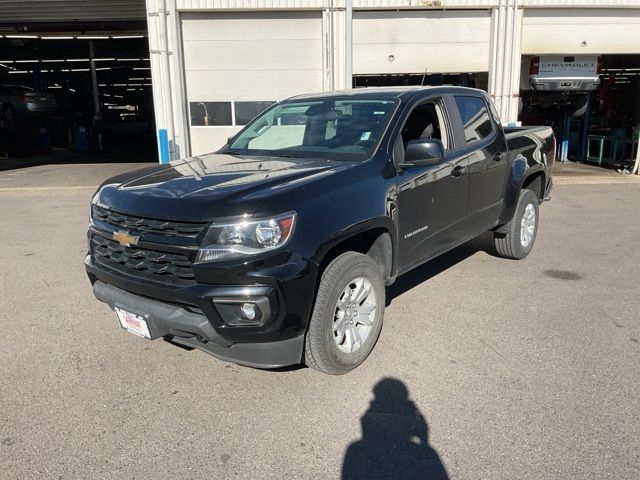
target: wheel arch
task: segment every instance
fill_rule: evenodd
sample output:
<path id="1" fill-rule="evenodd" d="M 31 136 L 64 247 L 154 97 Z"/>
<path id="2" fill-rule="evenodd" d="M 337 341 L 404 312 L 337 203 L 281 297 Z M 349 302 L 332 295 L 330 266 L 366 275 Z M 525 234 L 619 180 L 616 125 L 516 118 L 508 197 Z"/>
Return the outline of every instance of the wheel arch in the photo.
<path id="1" fill-rule="evenodd" d="M 380 270 L 385 283 L 393 278 L 396 265 L 395 244 L 393 230 L 393 224 L 390 219 L 378 221 L 373 221 L 350 229 L 320 248 L 314 259 L 315 263 L 319 266 L 318 275 L 318 281 L 328 264 L 341 254 L 350 251 L 361 253 L 372 257 L 380 266 Z"/>
<path id="2" fill-rule="evenodd" d="M 524 178 L 521 189 L 527 189 L 533 191 L 538 197 L 541 202 L 544 198 L 544 196 L 546 181 L 545 183 L 546 177 L 545 172 L 541 170 L 536 171 L 532 172 Z"/>

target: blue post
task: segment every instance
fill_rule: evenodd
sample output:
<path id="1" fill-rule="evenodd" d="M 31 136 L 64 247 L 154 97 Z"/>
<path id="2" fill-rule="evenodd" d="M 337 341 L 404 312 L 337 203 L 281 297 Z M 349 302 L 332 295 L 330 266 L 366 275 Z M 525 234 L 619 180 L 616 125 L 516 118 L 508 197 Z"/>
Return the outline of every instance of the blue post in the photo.
<path id="1" fill-rule="evenodd" d="M 587 108 L 585 114 L 581 117 L 580 122 L 580 146 L 579 150 L 578 161 L 581 162 L 588 163 L 587 156 L 588 158 L 588 144 L 589 126 L 590 120 L 591 98 L 591 94 L 587 94 Z"/>
<path id="2" fill-rule="evenodd" d="M 169 152 L 169 147 L 167 131 L 166 129 L 158 129 L 158 137 L 160 153 L 160 163 L 164 164 L 169 163 L 170 159 Z"/>
<path id="3" fill-rule="evenodd" d="M 570 121 L 570 117 L 565 113 L 563 113 L 563 117 L 562 124 L 563 122 L 562 131 L 561 153 L 560 160 L 564 162 L 568 160 L 569 141 Z"/>

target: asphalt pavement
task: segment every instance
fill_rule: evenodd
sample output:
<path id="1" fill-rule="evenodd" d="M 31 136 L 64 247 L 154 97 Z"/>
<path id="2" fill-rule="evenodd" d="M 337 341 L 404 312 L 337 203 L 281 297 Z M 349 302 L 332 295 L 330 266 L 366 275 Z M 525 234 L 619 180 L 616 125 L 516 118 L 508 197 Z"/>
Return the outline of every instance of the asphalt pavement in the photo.
<path id="1" fill-rule="evenodd" d="M 390 300 L 381 337 L 370 359 L 346 376 L 327 376 L 306 367 L 264 371 L 228 364 L 198 351 L 186 351 L 162 341 L 147 341 L 121 331 L 112 311 L 94 299 L 83 268 L 89 203 L 94 187 L 107 176 L 134 167 L 125 164 L 101 166 L 56 165 L 0 172 L 0 479 L 345 479 L 349 478 L 472 479 L 639 479 L 640 467 L 640 182 L 557 181 L 551 201 L 542 205 L 540 231 L 532 254 L 522 262 L 494 258 L 489 237 L 479 238 L 400 278 L 387 292 Z"/>

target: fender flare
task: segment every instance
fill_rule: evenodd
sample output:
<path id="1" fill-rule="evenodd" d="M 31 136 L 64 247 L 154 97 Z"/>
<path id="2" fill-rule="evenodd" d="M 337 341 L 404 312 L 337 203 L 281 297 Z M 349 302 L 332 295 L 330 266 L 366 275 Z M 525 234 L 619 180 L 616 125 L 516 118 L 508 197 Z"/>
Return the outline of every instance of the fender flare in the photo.
<path id="1" fill-rule="evenodd" d="M 362 253 L 369 254 L 375 259 L 381 261 L 381 271 L 385 279 L 392 277 L 397 269 L 397 234 L 395 222 L 390 217 L 384 216 L 380 216 L 363 221 L 343 229 L 332 236 L 318 248 L 312 259 L 315 264 L 320 266 L 331 256 L 331 252 L 342 245 L 348 246 L 350 240 L 354 240 L 358 237 L 369 232 L 380 232 L 375 238 L 371 237 L 371 245 L 366 248 Z"/>

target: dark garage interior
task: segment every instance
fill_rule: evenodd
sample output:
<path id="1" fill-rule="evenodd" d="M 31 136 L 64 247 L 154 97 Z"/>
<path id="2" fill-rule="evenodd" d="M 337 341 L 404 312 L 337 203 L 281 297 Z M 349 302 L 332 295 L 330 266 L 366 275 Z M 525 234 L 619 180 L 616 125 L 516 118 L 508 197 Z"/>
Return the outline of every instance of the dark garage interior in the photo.
<path id="1" fill-rule="evenodd" d="M 144 15 L 144 2 L 128 2 L 128 7 L 117 12 L 112 1 L 111 19 L 99 21 L 92 17 L 101 17 L 100 2 L 87 2 L 86 11 L 77 10 L 78 21 L 54 21 L 57 14 L 51 10 L 30 15 L 37 20 L 29 23 L 3 15 L 0 26 L 0 159 L 0 168 L 16 167 L 47 163 L 77 163 L 142 161 L 157 162 L 147 27 Z M 29 8 L 37 10 L 39 2 L 26 2 L 15 15 L 27 18 Z"/>
<path id="2" fill-rule="evenodd" d="M 630 169 L 635 161 L 637 148 L 638 128 L 640 120 L 640 54 L 627 54 L 625 55 L 600 55 L 600 84 L 596 90 L 591 92 L 539 92 L 528 90 L 521 90 L 522 106 L 520 119 L 524 125 L 535 125 L 542 124 L 552 126 L 559 142 L 566 142 L 566 160 L 580 162 L 623 171 Z M 528 63 L 529 59 L 523 56 L 523 64 Z"/>

